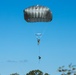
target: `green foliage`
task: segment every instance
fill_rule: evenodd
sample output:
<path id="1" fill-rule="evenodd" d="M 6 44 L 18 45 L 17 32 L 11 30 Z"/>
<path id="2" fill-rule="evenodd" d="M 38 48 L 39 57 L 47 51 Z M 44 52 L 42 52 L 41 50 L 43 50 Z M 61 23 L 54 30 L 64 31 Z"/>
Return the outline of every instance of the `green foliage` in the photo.
<path id="1" fill-rule="evenodd" d="M 50 75 L 47 73 L 43 74 L 46 75 Z"/>
<path id="2" fill-rule="evenodd" d="M 63 66 L 58 68 L 58 72 L 61 72 L 61 75 L 76 75 L 76 65 L 74 65 L 70 64 L 69 66 L 68 64 L 68 68 L 66 68 Z"/>
<path id="3" fill-rule="evenodd" d="M 13 74 L 9 74 L 12 75 L 20 75 L 17 73 L 11 73 Z"/>
<path id="4" fill-rule="evenodd" d="M 26 74 L 27 75 L 50 75 L 47 73 L 43 74 L 43 72 L 39 70 L 33 70 Z"/>

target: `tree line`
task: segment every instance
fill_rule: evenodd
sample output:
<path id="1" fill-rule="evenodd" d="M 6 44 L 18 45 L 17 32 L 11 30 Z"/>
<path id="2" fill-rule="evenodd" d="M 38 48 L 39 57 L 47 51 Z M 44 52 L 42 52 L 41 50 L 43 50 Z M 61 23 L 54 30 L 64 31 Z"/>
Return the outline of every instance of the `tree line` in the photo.
<path id="1" fill-rule="evenodd" d="M 61 75 L 76 75 L 76 65 L 72 65 L 72 62 L 70 65 L 69 64 L 67 68 L 64 66 L 59 67 L 57 70 L 60 74 Z M 49 75 L 51 74 L 45 73 L 44 73 L 40 70 L 32 70 L 25 74 L 26 75 Z M 13 74 L 9 74 L 12 75 L 21 75 L 17 73 L 11 73 Z"/>

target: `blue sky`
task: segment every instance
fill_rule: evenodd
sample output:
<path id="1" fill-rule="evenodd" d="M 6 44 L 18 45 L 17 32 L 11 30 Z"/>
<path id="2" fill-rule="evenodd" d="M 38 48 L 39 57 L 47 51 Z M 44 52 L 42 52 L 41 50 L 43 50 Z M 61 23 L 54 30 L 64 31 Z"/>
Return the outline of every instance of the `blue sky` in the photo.
<path id="1" fill-rule="evenodd" d="M 42 70 L 44 72 L 48 72 L 49 74 L 53 74 L 57 75 L 55 73 L 56 71 L 58 74 L 57 69 L 58 67 L 63 65 L 67 66 L 71 63 L 76 64 L 76 59 L 75 61 L 76 55 L 76 0 L 21 0 L 0 0 L 0 71 L 1 75 L 9 75 L 16 72 L 20 74 L 20 75 L 24 75 L 25 74 L 31 70 L 38 69 Z M 51 22 L 45 23 L 44 22 L 40 23 L 27 23 L 24 19 L 23 10 L 28 7 L 33 5 L 37 5 L 37 4 L 49 7 L 52 12 L 53 16 L 53 20 Z M 35 38 L 35 33 L 37 33 L 38 32 L 43 33 L 44 31 L 44 34 L 41 39 L 40 48 L 42 60 L 41 58 L 40 64 L 38 58 L 39 53 L 38 49 L 39 50 L 37 43 L 36 36 Z"/>

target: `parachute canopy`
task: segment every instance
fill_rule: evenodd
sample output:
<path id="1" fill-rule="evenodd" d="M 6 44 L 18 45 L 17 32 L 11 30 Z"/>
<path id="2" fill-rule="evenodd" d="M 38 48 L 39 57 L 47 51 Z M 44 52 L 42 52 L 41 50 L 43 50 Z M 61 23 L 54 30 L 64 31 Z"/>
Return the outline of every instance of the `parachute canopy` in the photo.
<path id="1" fill-rule="evenodd" d="M 37 33 L 34 35 L 38 36 L 42 36 L 42 33 Z"/>
<path id="2" fill-rule="evenodd" d="M 24 12 L 24 19 L 28 22 L 48 22 L 52 20 L 52 13 L 49 8 L 44 6 L 36 5 L 37 6 L 32 6 L 25 9 Z"/>
<path id="3" fill-rule="evenodd" d="M 42 37 L 42 33 L 37 33 L 35 34 L 37 39 L 40 39 Z"/>

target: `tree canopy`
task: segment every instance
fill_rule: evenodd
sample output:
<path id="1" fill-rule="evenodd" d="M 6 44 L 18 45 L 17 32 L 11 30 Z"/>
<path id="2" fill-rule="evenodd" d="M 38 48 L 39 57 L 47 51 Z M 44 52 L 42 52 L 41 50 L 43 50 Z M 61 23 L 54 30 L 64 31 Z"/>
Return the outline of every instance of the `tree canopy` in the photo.
<path id="1" fill-rule="evenodd" d="M 68 68 L 64 68 L 66 67 L 64 66 L 58 68 L 58 72 L 61 72 L 61 75 L 76 75 L 76 65 L 74 65 L 70 64 L 69 66 L 68 64 Z"/>
<path id="2" fill-rule="evenodd" d="M 28 73 L 25 75 L 50 75 L 48 73 L 44 73 L 40 70 L 33 70 Z"/>
<path id="3" fill-rule="evenodd" d="M 9 74 L 12 75 L 20 75 L 17 73 L 11 73 L 13 74 Z"/>

